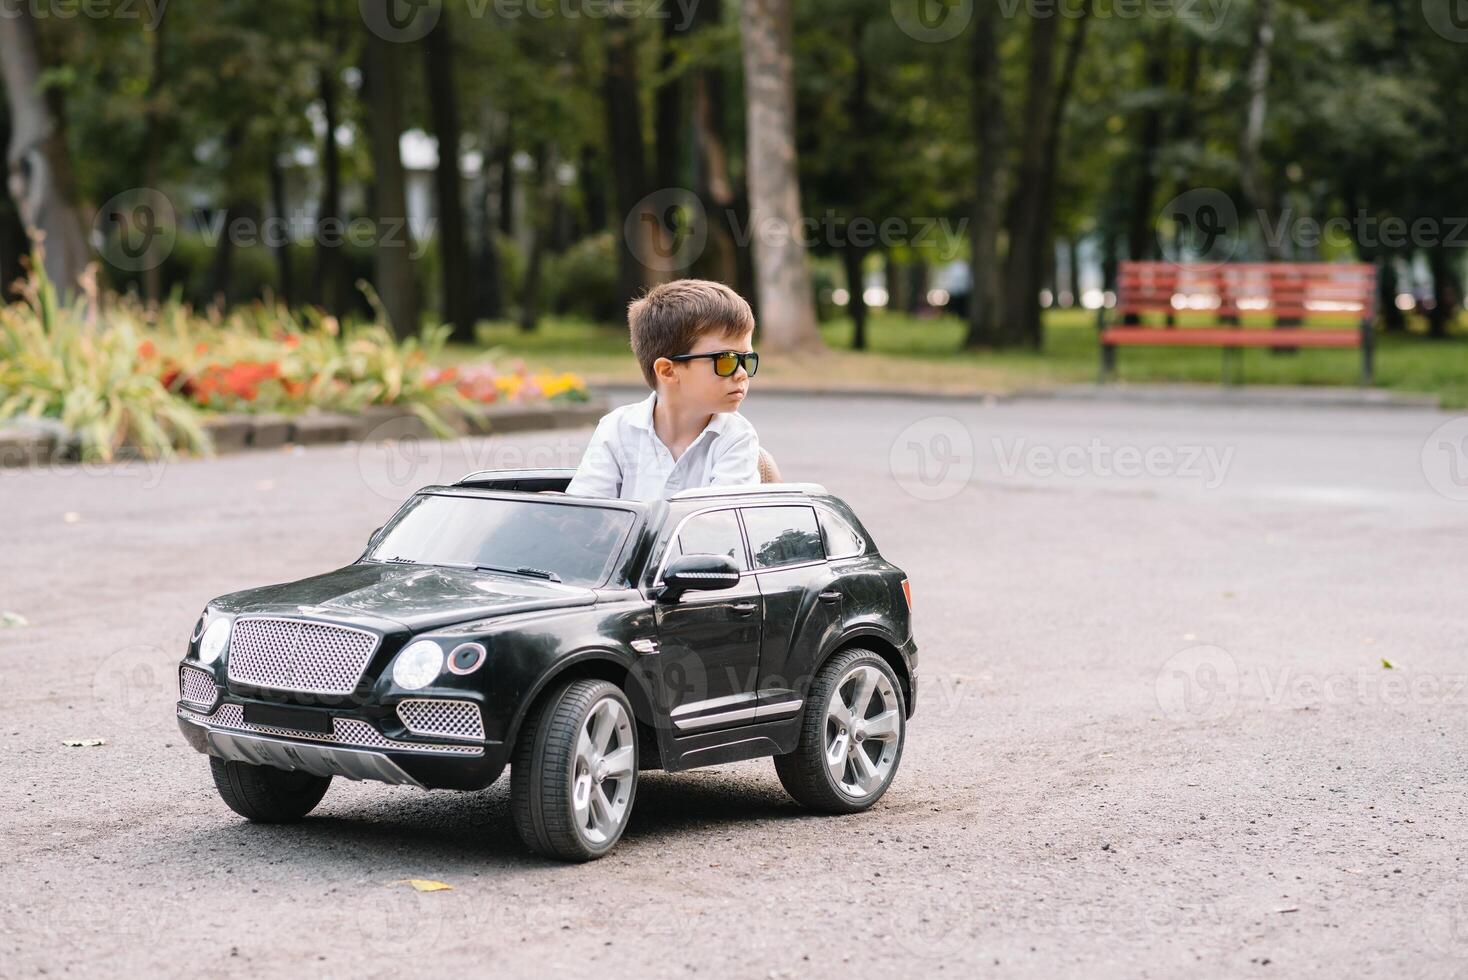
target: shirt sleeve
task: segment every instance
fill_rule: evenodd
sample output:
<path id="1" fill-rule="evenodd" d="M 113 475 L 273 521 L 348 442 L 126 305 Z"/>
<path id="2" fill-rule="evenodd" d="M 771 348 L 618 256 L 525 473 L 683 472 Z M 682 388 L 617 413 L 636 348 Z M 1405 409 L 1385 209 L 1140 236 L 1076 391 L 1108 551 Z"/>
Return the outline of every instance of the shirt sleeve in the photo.
<path id="1" fill-rule="evenodd" d="M 600 421 L 585 451 L 575 474 L 566 490 L 566 494 L 615 499 L 619 497 L 622 481 L 622 471 L 615 452 L 614 437 L 616 422 L 608 415 Z"/>
<path id="2" fill-rule="evenodd" d="M 753 427 L 746 425 L 743 430 L 720 438 L 718 450 L 713 462 L 709 485 L 718 486 L 758 485 L 761 481 L 759 471 L 759 443 L 757 434 Z"/>

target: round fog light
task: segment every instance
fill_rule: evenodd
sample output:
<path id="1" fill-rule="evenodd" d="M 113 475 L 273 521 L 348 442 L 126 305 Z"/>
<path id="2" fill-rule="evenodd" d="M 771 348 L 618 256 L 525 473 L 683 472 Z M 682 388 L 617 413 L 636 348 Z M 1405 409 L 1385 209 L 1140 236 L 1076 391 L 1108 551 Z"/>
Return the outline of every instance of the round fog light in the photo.
<path id="1" fill-rule="evenodd" d="M 450 655 L 448 665 L 450 671 L 457 675 L 467 675 L 478 669 L 483 663 L 487 655 L 486 649 L 482 644 L 475 642 L 468 642 L 457 646 Z"/>

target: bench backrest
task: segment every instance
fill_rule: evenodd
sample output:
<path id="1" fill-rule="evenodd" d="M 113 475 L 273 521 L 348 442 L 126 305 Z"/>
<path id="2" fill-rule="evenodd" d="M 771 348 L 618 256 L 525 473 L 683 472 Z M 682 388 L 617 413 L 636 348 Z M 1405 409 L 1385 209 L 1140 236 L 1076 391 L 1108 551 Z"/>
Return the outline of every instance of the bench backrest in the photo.
<path id="1" fill-rule="evenodd" d="M 1375 319 L 1377 295 L 1375 266 L 1366 263 L 1260 263 L 1216 264 L 1127 261 L 1120 263 L 1115 315 L 1168 314 L 1182 316 L 1291 318 L 1300 320 L 1322 318 L 1362 321 Z"/>

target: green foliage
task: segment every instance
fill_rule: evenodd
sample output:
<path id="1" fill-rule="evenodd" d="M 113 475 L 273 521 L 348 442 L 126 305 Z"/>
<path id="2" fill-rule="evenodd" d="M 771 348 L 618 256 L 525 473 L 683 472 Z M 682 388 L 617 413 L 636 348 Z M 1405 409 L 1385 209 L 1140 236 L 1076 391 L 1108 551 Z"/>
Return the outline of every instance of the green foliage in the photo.
<path id="1" fill-rule="evenodd" d="M 61 306 L 37 256 L 32 258 L 33 273 L 23 285 L 23 302 L 0 309 L 0 419 L 16 416 L 56 419 L 76 437 L 83 460 L 111 460 L 124 445 L 133 445 L 146 455 L 171 457 L 178 447 L 204 452 L 211 446 L 195 411 L 171 394 L 153 374 L 138 370 L 137 354 L 144 331 L 135 310 L 125 307 L 98 308 L 95 296 L 79 297 L 71 306 Z"/>
<path id="2" fill-rule="evenodd" d="M 548 258 L 544 275 L 545 307 L 560 315 L 580 316 L 607 323 L 617 323 L 622 317 L 617 279 L 615 243 L 612 233 L 604 232 L 582 240 L 563 253 Z"/>

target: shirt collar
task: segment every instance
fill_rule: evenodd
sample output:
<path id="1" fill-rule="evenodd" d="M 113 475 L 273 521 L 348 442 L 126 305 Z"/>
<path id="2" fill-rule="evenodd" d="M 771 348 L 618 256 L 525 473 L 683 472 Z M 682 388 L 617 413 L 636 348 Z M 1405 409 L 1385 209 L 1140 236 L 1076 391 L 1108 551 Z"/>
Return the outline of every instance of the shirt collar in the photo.
<path id="1" fill-rule="evenodd" d="M 630 424 L 654 434 L 653 414 L 658 395 L 654 392 L 638 404 L 637 408 L 630 416 Z M 727 413 L 713 413 L 706 427 L 705 431 L 717 434 L 723 433 L 728 423 Z"/>

